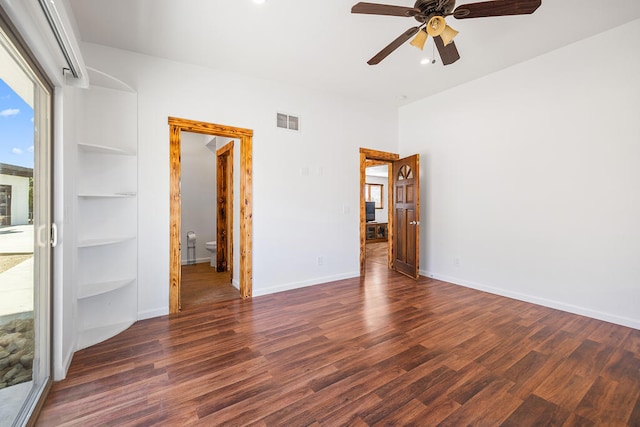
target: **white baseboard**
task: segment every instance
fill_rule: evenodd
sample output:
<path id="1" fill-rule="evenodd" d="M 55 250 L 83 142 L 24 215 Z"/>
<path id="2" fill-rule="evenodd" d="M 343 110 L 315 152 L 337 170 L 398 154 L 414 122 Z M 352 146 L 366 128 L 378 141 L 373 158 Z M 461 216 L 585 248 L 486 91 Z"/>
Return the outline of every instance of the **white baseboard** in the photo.
<path id="1" fill-rule="evenodd" d="M 424 270 L 419 270 L 421 275 L 453 284 L 487 292 L 493 294 L 502 296 L 547 307 L 604 321 L 636 329 L 640 329 L 640 320 L 627 318 L 613 314 L 590 309 L 535 296 L 507 290 L 469 281 Z"/>
<path id="2" fill-rule="evenodd" d="M 70 349 L 64 357 L 64 360 L 59 364 L 55 363 L 54 367 L 53 378 L 54 381 L 60 381 L 66 378 L 66 375 L 71 364 L 73 357 L 75 353 L 72 349 L 76 348 L 76 341 L 74 338 L 73 344 Z"/>
<path id="3" fill-rule="evenodd" d="M 361 276 L 357 270 L 356 272 L 352 272 L 343 274 L 316 278 L 306 281 L 295 282 L 264 288 L 260 288 L 256 289 L 255 284 L 252 294 L 254 297 L 264 295 L 285 291 L 320 284 Z"/>
<path id="4" fill-rule="evenodd" d="M 138 312 L 138 320 L 142 320 L 161 316 L 168 315 L 169 313 L 169 308 L 168 306 L 166 307 L 158 308 L 149 310 L 141 311 Z"/>

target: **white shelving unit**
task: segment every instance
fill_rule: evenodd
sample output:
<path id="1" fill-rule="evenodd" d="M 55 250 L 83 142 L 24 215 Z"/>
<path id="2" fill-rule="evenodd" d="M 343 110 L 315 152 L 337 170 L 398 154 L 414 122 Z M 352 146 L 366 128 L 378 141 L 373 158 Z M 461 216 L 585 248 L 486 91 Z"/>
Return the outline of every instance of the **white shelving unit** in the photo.
<path id="1" fill-rule="evenodd" d="M 103 73 L 89 69 L 91 82 L 99 83 L 80 92 L 77 162 L 78 177 L 77 186 L 76 239 L 77 257 L 77 298 L 78 327 L 77 349 L 82 349 L 112 337 L 126 329 L 137 320 L 137 134 L 137 94 L 125 84 Z"/>

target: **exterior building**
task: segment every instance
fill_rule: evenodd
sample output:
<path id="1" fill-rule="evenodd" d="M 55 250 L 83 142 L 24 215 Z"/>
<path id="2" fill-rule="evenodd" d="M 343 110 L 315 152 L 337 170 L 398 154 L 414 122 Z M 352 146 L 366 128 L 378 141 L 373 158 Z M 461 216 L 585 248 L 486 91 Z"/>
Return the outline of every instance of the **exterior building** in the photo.
<path id="1" fill-rule="evenodd" d="M 33 176 L 33 169 L 9 164 L 0 163 L 0 226 L 19 225 L 31 224 L 32 220 L 32 214 L 30 201 L 30 189 Z"/>

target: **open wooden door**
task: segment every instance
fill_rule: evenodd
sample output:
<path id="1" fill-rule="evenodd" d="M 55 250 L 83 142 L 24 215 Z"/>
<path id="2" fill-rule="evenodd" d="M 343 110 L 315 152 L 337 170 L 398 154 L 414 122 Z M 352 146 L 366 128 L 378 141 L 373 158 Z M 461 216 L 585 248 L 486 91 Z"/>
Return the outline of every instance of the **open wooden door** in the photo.
<path id="1" fill-rule="evenodd" d="M 217 161 L 217 217 L 216 222 L 217 226 L 216 233 L 217 247 L 216 272 L 225 272 L 230 271 L 231 276 L 230 281 L 233 281 L 233 159 L 234 141 L 232 140 L 216 151 Z"/>
<path id="2" fill-rule="evenodd" d="M 419 278 L 419 213 L 420 208 L 419 197 L 420 188 L 419 173 L 419 155 L 415 154 L 406 158 L 400 159 L 393 162 L 394 207 L 395 219 L 393 238 L 394 256 L 393 269 L 412 278 Z"/>

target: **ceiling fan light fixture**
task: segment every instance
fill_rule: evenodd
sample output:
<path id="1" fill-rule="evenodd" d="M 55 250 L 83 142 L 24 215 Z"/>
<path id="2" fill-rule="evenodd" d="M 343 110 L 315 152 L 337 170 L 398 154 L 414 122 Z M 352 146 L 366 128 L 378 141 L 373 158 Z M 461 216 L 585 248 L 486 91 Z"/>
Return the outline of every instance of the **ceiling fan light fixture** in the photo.
<path id="1" fill-rule="evenodd" d="M 423 51 L 428 35 L 424 30 L 420 30 L 412 40 L 410 44 Z"/>
<path id="2" fill-rule="evenodd" d="M 444 45 L 446 46 L 450 44 L 459 32 L 447 25 L 446 25 L 444 30 L 441 35 L 442 40 Z"/>
<path id="3" fill-rule="evenodd" d="M 428 34 L 433 37 L 439 36 L 444 32 L 447 25 L 445 19 L 441 16 L 433 16 L 428 22 L 426 26 L 426 30 Z"/>

